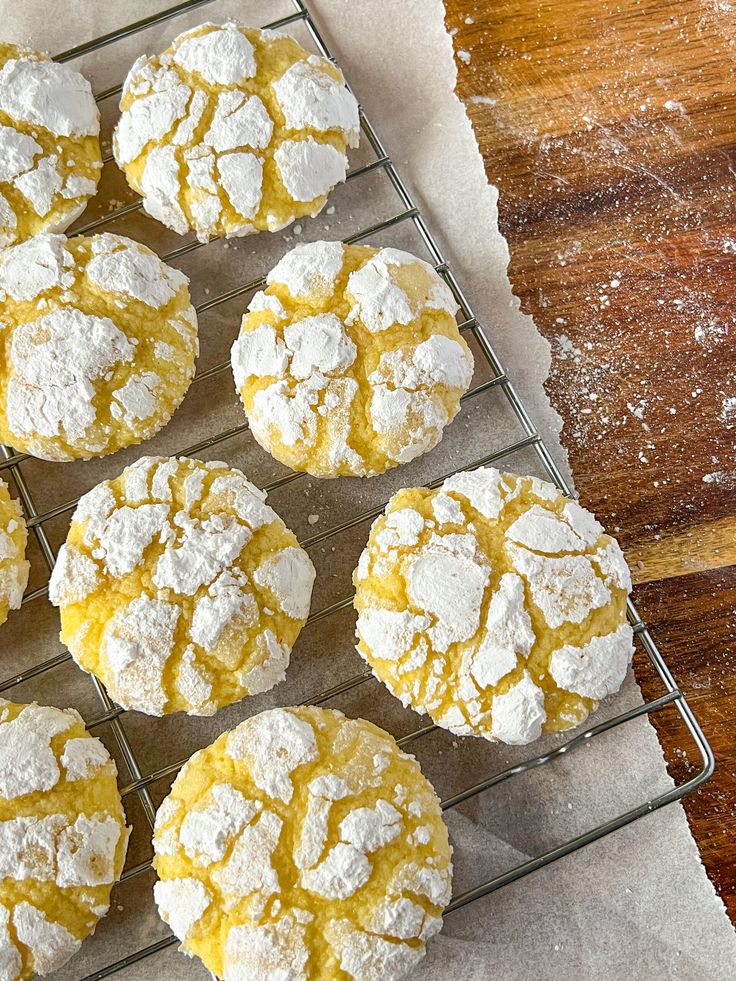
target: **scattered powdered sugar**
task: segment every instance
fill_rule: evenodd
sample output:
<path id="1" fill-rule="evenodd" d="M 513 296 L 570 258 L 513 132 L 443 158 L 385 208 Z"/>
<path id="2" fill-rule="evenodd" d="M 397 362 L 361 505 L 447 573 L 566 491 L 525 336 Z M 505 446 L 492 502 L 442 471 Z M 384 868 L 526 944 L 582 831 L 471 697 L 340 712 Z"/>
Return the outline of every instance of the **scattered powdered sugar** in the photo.
<path id="1" fill-rule="evenodd" d="M 196 600 L 190 628 L 190 635 L 193 641 L 208 652 L 215 650 L 226 628 L 238 623 L 242 626 L 248 626 L 257 620 L 257 604 L 252 594 L 247 590 L 248 578 L 238 569 L 222 571 L 209 586 L 207 592 Z"/>

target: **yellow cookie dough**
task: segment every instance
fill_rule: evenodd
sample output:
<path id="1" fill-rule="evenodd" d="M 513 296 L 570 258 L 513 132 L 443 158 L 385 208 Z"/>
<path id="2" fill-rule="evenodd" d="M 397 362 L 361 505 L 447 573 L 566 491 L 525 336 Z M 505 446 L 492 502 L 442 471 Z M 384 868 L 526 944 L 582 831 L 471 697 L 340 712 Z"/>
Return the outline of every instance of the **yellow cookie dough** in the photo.
<path id="1" fill-rule="evenodd" d="M 357 146 L 359 135 L 358 104 L 344 83 L 341 71 L 327 59 L 309 54 L 293 38 L 270 31 L 207 23 L 181 34 L 161 56 L 138 58 L 126 78 L 120 103 L 121 117 L 113 136 L 114 155 L 132 188 L 142 195 L 144 210 L 178 233 L 194 231 L 202 242 L 218 236 L 241 236 L 264 230 L 277 231 L 298 217 L 318 214 L 332 188 L 346 177 L 346 147 Z"/>
<path id="2" fill-rule="evenodd" d="M 265 711 L 219 737 L 211 746 L 195 754 L 180 772 L 157 814 L 154 837 L 154 866 L 160 878 L 153 889 L 159 912 L 182 942 L 182 951 L 201 960 L 222 981 L 254 979 L 393 981 L 406 975 L 424 957 L 426 941 L 442 927 L 441 915 L 451 893 L 451 849 L 437 798 L 414 758 L 401 752 L 391 736 L 371 723 L 313 706 Z"/>
<path id="3" fill-rule="evenodd" d="M 54 62 L 48 56 L 14 44 L 0 42 L 0 246 L 8 246 L 25 240 L 42 231 L 63 231 L 81 214 L 88 200 L 96 191 L 102 165 L 99 140 L 99 113 L 88 81 L 67 65 Z"/>
<path id="4" fill-rule="evenodd" d="M 344 245 L 339 242 L 316 242 L 296 247 L 280 260 L 267 277 L 267 289 L 253 296 L 231 355 L 234 376 L 253 435 L 276 459 L 296 470 L 323 477 L 376 475 L 434 448 L 459 409 L 460 398 L 470 384 L 474 361 L 454 319 L 459 306 L 448 286 L 429 264 L 408 253 L 394 249 Z"/>
<path id="5" fill-rule="evenodd" d="M 187 277 L 162 262 L 151 250 L 132 240 L 112 234 L 71 238 L 45 233 L 0 253 L 0 441 L 45 460 L 65 461 L 105 455 L 153 436 L 170 419 L 192 380 L 198 347 L 196 314 L 190 302 Z"/>
<path id="6" fill-rule="evenodd" d="M 30 566 L 25 557 L 27 538 L 27 529 L 19 502 L 11 499 L 7 485 L 0 476 L 0 626 L 7 619 L 9 611 L 20 608 L 23 596 L 28 580 Z"/>
<path id="7" fill-rule="evenodd" d="M 460 735 L 474 735 L 511 744 L 527 744 L 546 732 L 564 731 L 582 723 L 601 699 L 619 690 L 633 654 L 632 631 L 626 620 L 626 600 L 632 586 L 629 571 L 619 546 L 590 513 L 544 481 L 483 468 L 449 477 L 437 491 L 420 488 L 398 491 L 374 525 L 354 576 L 359 651 L 376 674 L 403 703 L 430 715 L 434 722 Z"/>
<path id="8" fill-rule="evenodd" d="M 115 479 L 101 483 L 80 499 L 50 581 L 50 600 L 61 609 L 61 637 L 82 669 L 98 677 L 121 706 L 157 716 L 180 711 L 206 716 L 246 695 L 268 690 L 283 679 L 292 646 L 307 618 L 315 572 L 308 556 L 274 511 L 264 503 L 266 495 L 225 463 L 145 456 Z"/>
<path id="9" fill-rule="evenodd" d="M 16 704 L 0 699 L 0 979 L 11 981 L 49 974 L 62 967 L 108 911 L 112 886 L 121 876 L 129 834 L 116 780 L 117 768 L 100 740 L 89 735 L 78 712 L 31 704 Z"/>

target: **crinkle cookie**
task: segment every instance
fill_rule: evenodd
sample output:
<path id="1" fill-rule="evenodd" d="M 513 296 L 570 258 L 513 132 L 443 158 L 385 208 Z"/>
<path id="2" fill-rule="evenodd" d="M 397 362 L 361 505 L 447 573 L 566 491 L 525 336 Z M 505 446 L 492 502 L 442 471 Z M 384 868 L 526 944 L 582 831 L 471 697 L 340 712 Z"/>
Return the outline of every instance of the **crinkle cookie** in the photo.
<path id="1" fill-rule="evenodd" d="M 67 65 L 54 62 L 48 56 L 17 45 L 0 42 L 0 246 L 12 245 L 43 231 L 63 231 L 80 215 L 90 197 L 95 194 L 102 166 L 99 139 L 99 114 L 88 80 Z"/>
<path id="2" fill-rule="evenodd" d="M 308 555 L 265 500 L 265 494 L 225 463 L 145 456 L 115 479 L 101 483 L 80 499 L 50 580 L 50 600 L 61 609 L 61 638 L 81 668 L 99 678 L 120 706 L 156 716 L 182 711 L 205 716 L 245 696 L 267 691 L 283 679 L 293 645 L 307 617 L 315 573 Z"/>
<path id="3" fill-rule="evenodd" d="M 632 630 L 626 621 L 626 601 L 631 588 L 630 574 L 620 548 L 591 514 L 547 482 L 483 468 L 449 477 L 438 490 L 406 489 L 396 493 L 372 528 L 355 574 L 358 648 L 377 676 L 404 704 L 429 714 L 435 723 L 460 735 L 474 735 L 511 744 L 527 744 L 546 732 L 566 730 L 581 724 L 602 699 L 620 689 L 633 654 Z"/>
<path id="4" fill-rule="evenodd" d="M 9 611 L 19 609 L 28 580 L 30 566 L 25 557 L 27 538 L 27 529 L 19 502 L 11 499 L 7 485 L 0 476 L 0 624 L 4 623 L 8 616 Z"/>
<path id="5" fill-rule="evenodd" d="M 232 349 L 233 373 L 254 438 L 278 460 L 296 470 L 322 477 L 374 475 L 413 459 L 435 446 L 459 409 L 460 398 L 470 385 L 474 361 L 454 319 L 458 306 L 451 291 L 432 266 L 406 252 L 329 242 L 317 242 L 296 247 L 280 260 L 267 277 L 267 289 L 254 295 Z"/>
<path id="6" fill-rule="evenodd" d="M 190 302 L 187 277 L 162 262 L 151 250 L 132 240 L 112 234 L 72 238 L 46 233 L 0 253 L 0 441 L 46 460 L 64 461 L 102 456 L 149 438 L 164 426 L 184 397 L 193 376 L 198 347 L 196 314 Z"/>
<path id="7" fill-rule="evenodd" d="M 116 780 L 117 768 L 100 740 L 89 735 L 78 712 L 31 704 L 13 704 L 0 698 L 0 979 L 14 981 L 51 973 L 63 966 L 108 911 L 112 886 L 121 876 L 129 834 Z"/>
<path id="8" fill-rule="evenodd" d="M 121 117 L 114 134 L 113 152 L 131 187 L 142 196 L 145 211 L 179 234 L 194 231 L 202 242 L 218 236 L 242 236 L 265 230 L 278 231 L 300 216 L 318 214 L 334 186 L 346 178 L 346 147 L 359 144 L 358 104 L 346 87 L 341 71 L 327 59 L 309 54 L 293 38 L 270 31 L 206 23 L 177 37 L 162 55 L 149 58 L 145 54 L 134 63 L 125 81 L 120 105 Z"/>
<path id="9" fill-rule="evenodd" d="M 182 942 L 182 951 L 198 958 L 222 981 L 253 979 L 392 981 L 411 971 L 424 956 L 426 941 L 442 928 L 441 912 L 451 898 L 451 850 L 438 799 L 415 759 L 402 752 L 389 734 L 363 719 L 350 720 L 338 711 L 303 707 L 265 711 L 220 736 L 211 746 L 195 754 L 182 769 L 157 814 L 154 836 L 154 866 L 160 878 L 153 890 L 160 914 Z"/>

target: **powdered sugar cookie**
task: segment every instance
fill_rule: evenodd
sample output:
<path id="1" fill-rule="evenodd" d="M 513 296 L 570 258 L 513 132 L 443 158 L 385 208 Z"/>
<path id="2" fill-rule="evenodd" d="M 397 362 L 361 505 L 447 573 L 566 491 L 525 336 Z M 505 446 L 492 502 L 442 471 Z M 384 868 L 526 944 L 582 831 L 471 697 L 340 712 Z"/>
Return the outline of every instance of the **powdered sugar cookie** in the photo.
<path id="1" fill-rule="evenodd" d="M 11 981 L 52 973 L 66 963 L 108 910 L 112 886 L 121 876 L 129 836 L 116 779 L 118 770 L 101 741 L 89 735 L 78 712 L 30 704 L 13 704 L 0 698 L 0 978 Z"/>
<path id="2" fill-rule="evenodd" d="M 277 231 L 298 217 L 318 214 L 332 188 L 346 177 L 346 149 L 359 143 L 358 104 L 345 86 L 341 71 L 328 60 L 308 53 L 293 38 L 270 31 L 207 23 L 181 34 L 161 56 L 138 58 L 126 78 L 120 103 L 121 117 L 114 134 L 114 154 L 131 187 L 143 196 L 144 210 L 178 233 L 194 231 L 202 242 L 218 236 L 241 236 L 264 230 Z"/>
<path id="3" fill-rule="evenodd" d="M 50 600 L 61 609 L 61 637 L 82 669 L 97 676 L 120 706 L 158 716 L 184 710 L 193 715 L 212 715 L 217 708 L 269 689 L 283 679 L 292 646 L 308 615 L 315 571 L 307 555 L 274 511 L 264 503 L 266 497 L 239 472 L 222 463 L 180 458 L 143 457 L 114 480 L 102 482 L 80 499 L 50 581 Z"/>
<path id="4" fill-rule="evenodd" d="M 83 211 L 88 200 L 96 191 L 102 165 L 99 141 L 99 113 L 88 81 L 70 67 L 53 61 L 48 56 L 17 45 L 0 42 L 0 246 L 12 245 L 45 230 L 62 231 Z"/>
<path id="5" fill-rule="evenodd" d="M 401 751 L 391 736 L 368 721 L 348 719 L 340 712 L 304 706 L 266 711 L 247 720 L 192 757 L 179 774 L 157 814 L 154 838 L 154 866 L 160 878 L 153 889 L 159 912 L 182 942 L 183 952 L 200 958 L 212 973 L 223 980 L 288 978 L 292 981 L 351 978 L 361 981 L 394 981 L 415 967 L 424 955 L 426 941 L 442 928 L 441 914 L 451 895 L 451 851 L 438 800 L 415 759 Z"/>
<path id="6" fill-rule="evenodd" d="M 633 654 L 632 630 L 626 621 L 626 601 L 632 584 L 619 544 L 606 534 L 592 514 L 544 481 L 483 468 L 448 478 L 439 490 L 407 489 L 395 495 L 373 527 L 355 573 L 358 650 L 394 695 L 456 734 L 481 736 L 511 744 L 528 744 L 545 732 L 567 730 L 583 722 L 601 699 L 620 689 Z"/>
<path id="7" fill-rule="evenodd" d="M 187 278 L 138 242 L 112 234 L 73 238 L 45 233 L 0 253 L 0 300 L 2 304 L 0 339 L 0 441 L 43 459 L 62 461 L 105 455 L 153 436 L 168 421 L 185 394 L 192 378 L 198 349 L 196 313 L 190 302 Z"/>
<path id="8" fill-rule="evenodd" d="M 27 538 L 27 529 L 20 505 L 17 501 L 11 499 L 7 485 L 0 476 L 0 624 L 4 623 L 8 616 L 9 611 L 20 608 L 23 596 L 28 580 L 30 566 L 25 557 Z"/>
<path id="9" fill-rule="evenodd" d="M 317 242 L 295 247 L 267 275 L 267 289 L 253 296 L 232 351 L 233 374 L 254 436 L 275 458 L 293 468 L 323 477 L 374 475 L 411 460 L 435 446 L 458 411 L 460 397 L 470 384 L 474 361 L 454 319 L 458 306 L 448 286 L 430 265 L 406 252 L 329 242 Z"/>

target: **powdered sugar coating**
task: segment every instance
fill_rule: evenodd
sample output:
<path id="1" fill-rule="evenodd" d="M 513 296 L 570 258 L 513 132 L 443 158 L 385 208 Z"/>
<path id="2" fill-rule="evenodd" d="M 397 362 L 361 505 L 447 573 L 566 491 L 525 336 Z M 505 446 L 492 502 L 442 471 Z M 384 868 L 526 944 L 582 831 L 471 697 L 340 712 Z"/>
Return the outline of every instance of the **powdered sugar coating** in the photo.
<path id="1" fill-rule="evenodd" d="M 283 679 L 291 648 L 308 614 L 314 574 L 309 558 L 264 499 L 264 494 L 225 464 L 170 458 L 143 458 L 112 481 L 103 482 L 79 500 L 66 543 L 62 547 L 50 581 L 49 599 L 61 608 L 62 638 L 81 667 L 100 678 L 118 704 L 156 716 L 179 711 L 203 716 L 248 694 L 265 691 Z"/>
<path id="2" fill-rule="evenodd" d="M 55 62 L 47 56 L 16 45 L 0 43 L 0 112 L 4 118 L 0 130 L 0 247 L 13 245 L 45 230 L 62 231 L 81 213 L 89 197 L 95 193 L 101 167 L 99 139 L 99 113 L 88 81 L 67 65 Z"/>
<path id="3" fill-rule="evenodd" d="M 281 462 L 319 476 L 372 475 L 409 460 L 434 447 L 458 410 L 460 397 L 470 384 L 474 362 L 453 318 L 457 307 L 445 283 L 432 267 L 408 253 L 328 242 L 315 242 L 295 247 L 268 274 L 266 291 L 256 294 L 243 320 L 240 334 L 232 349 L 233 374 L 255 438 Z"/>
<path id="4" fill-rule="evenodd" d="M 582 723 L 601 699 L 619 690 L 633 654 L 632 631 L 626 623 L 626 600 L 631 584 L 621 550 L 590 513 L 545 482 L 481 468 L 449 477 L 435 492 L 419 489 L 400 491 L 371 529 L 369 541 L 355 574 L 358 650 L 397 697 L 458 735 L 477 735 L 511 744 L 530 743 L 544 732 L 564 730 Z"/>
<path id="5" fill-rule="evenodd" d="M 19 502 L 11 498 L 7 484 L 0 476 L 0 625 L 7 619 L 9 611 L 19 609 L 28 580 L 30 566 L 25 557 L 27 538 L 27 531 L 24 517 Z"/>
<path id="6" fill-rule="evenodd" d="M 110 234 L 66 239 L 65 235 L 45 233 L 0 254 L 0 295 L 3 299 L 3 330 L 0 334 L 0 440 L 44 459 L 69 460 L 104 455 L 153 435 L 166 422 L 183 397 L 192 378 L 197 350 L 196 317 L 190 303 L 186 276 L 164 264 L 153 252 L 129 239 Z"/>
<path id="7" fill-rule="evenodd" d="M 142 194 L 147 212 L 180 234 L 193 229 L 201 241 L 282 228 L 301 215 L 317 215 L 335 184 L 345 179 L 347 146 L 357 146 L 359 131 L 358 104 L 346 87 L 341 73 L 329 60 L 310 55 L 288 36 L 234 25 L 207 23 L 181 34 L 161 56 L 139 58 L 128 73 L 121 100 L 121 117 L 113 137 L 113 151 L 132 188 Z"/>
<path id="8" fill-rule="evenodd" d="M 154 891 L 161 915 L 174 928 L 186 954 L 199 956 L 211 972 L 226 981 L 253 977 L 306 979 L 342 976 L 340 965 L 353 977 L 400 978 L 423 957 L 426 940 L 440 929 L 442 908 L 450 899 L 451 853 L 437 798 L 413 758 L 403 754 L 390 736 L 368 722 L 347 719 L 340 713 L 313 707 L 269 710 L 247 720 L 187 762 L 158 812 L 154 836 L 155 867 L 160 879 Z M 404 787 L 404 801 L 396 801 L 397 787 Z"/>
<path id="9" fill-rule="evenodd" d="M 121 874 L 129 834 L 116 782 L 117 770 L 102 742 L 87 735 L 81 717 L 74 711 L 43 706 L 14 704 L 0 699 L 0 976 L 11 981 L 58 969 L 70 958 L 107 910 L 111 888 Z"/>

